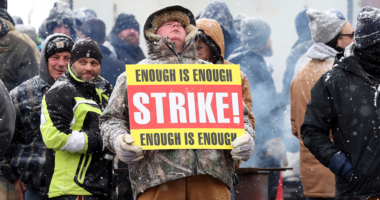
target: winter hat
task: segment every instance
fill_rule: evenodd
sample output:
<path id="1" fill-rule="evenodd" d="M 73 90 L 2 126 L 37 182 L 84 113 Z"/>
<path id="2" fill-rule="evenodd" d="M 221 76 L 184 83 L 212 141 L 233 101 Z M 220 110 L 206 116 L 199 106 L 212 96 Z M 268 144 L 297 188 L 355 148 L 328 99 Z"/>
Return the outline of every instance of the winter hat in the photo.
<path id="1" fill-rule="evenodd" d="M 306 12 L 308 16 L 310 21 L 309 25 L 311 32 L 312 38 L 315 43 L 323 43 L 325 44 L 329 42 L 335 38 L 340 32 L 344 25 L 346 24 L 347 20 L 339 18 L 337 14 L 336 13 L 326 12 L 322 12 L 317 10 L 311 9 L 310 9 Z"/>
<path id="2" fill-rule="evenodd" d="M 347 20 L 346 19 L 344 15 L 340 10 L 336 9 L 331 9 L 326 11 L 328 12 L 337 14 L 338 17 L 343 20 Z"/>
<path id="3" fill-rule="evenodd" d="M 124 30 L 129 28 L 133 28 L 137 30 L 137 31 L 141 30 L 139 28 L 139 24 L 135 18 L 135 16 L 134 15 L 130 15 L 122 13 L 117 17 L 116 22 L 112 30 L 112 32 L 117 34 Z"/>
<path id="4" fill-rule="evenodd" d="M 244 19 L 248 17 L 246 14 L 242 13 L 237 13 L 234 17 L 233 19 L 233 23 L 237 31 L 240 32 L 241 30 L 241 23 L 242 19 Z"/>
<path id="5" fill-rule="evenodd" d="M 259 19 L 253 18 L 246 18 L 241 21 L 241 41 L 243 46 L 247 46 L 250 48 L 256 49 L 261 47 L 266 44 L 266 43 L 270 37 L 271 33 L 271 29 L 268 23 L 265 22 Z"/>
<path id="6" fill-rule="evenodd" d="M 46 60 L 47 60 L 53 55 L 60 52 L 70 52 L 72 49 L 74 44 L 73 41 L 68 38 L 64 37 L 57 37 L 47 43 L 46 50 Z"/>
<path id="7" fill-rule="evenodd" d="M 307 11 L 307 9 L 301 11 L 297 16 L 295 20 L 295 24 L 298 36 L 300 37 L 305 34 L 307 34 L 311 36 L 311 34 L 309 26 L 310 21 L 306 13 Z"/>
<path id="8" fill-rule="evenodd" d="M 46 20 L 46 22 L 43 22 L 42 26 L 47 26 L 43 28 L 45 32 L 47 30 L 48 34 L 53 34 L 53 31 L 56 26 L 63 24 L 68 24 L 70 29 L 71 35 L 71 37 L 75 39 L 76 38 L 75 23 L 75 19 L 73 11 L 72 11 L 67 3 L 61 2 L 55 2 L 53 7 L 50 11 L 49 16 Z M 40 35 L 42 38 L 46 35 L 42 34 Z"/>
<path id="9" fill-rule="evenodd" d="M 18 16 L 12 16 L 12 18 L 16 25 L 20 24 L 24 24 L 22 18 Z"/>
<path id="10" fill-rule="evenodd" d="M 355 42 L 358 48 L 363 49 L 364 49 L 370 46 L 380 43 L 380 10 L 376 8 L 367 6 L 367 7 L 362 8 L 358 15 L 357 20 L 357 24 L 355 32 Z"/>
<path id="11" fill-rule="evenodd" d="M 165 7 L 151 14 L 148 18 L 144 26 L 144 30 L 146 38 L 151 42 L 155 41 L 159 41 L 162 37 L 156 34 L 157 30 L 160 26 L 166 22 L 171 21 L 177 21 L 181 23 L 184 27 L 187 35 L 185 39 L 185 42 L 189 41 L 189 39 L 197 35 L 197 30 L 195 21 L 194 16 L 191 11 L 183 7 L 178 5 L 171 6 Z"/>
<path id="12" fill-rule="evenodd" d="M 2 18 L 10 22 L 14 25 L 15 25 L 15 23 L 12 18 L 9 14 L 6 9 L 0 8 L 0 18 Z"/>
<path id="13" fill-rule="evenodd" d="M 102 54 L 100 49 L 96 42 L 90 38 L 87 38 L 79 40 L 74 44 L 72 51 L 71 49 L 70 65 L 71 67 L 73 63 L 80 59 L 85 57 L 89 58 L 93 58 L 99 62 L 101 65 L 102 61 Z"/>
<path id="14" fill-rule="evenodd" d="M 78 29 L 79 30 L 82 24 L 89 19 L 93 18 L 97 18 L 97 15 L 95 11 L 91 9 L 84 7 L 83 7 L 74 11 L 74 15 L 76 19 L 76 29 Z"/>

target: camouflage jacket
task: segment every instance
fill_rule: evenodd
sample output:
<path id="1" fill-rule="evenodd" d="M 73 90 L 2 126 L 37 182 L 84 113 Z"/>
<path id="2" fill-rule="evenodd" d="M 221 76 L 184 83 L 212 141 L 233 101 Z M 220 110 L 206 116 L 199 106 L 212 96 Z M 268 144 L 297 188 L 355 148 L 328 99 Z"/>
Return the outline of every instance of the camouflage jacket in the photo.
<path id="1" fill-rule="evenodd" d="M 233 176 L 237 162 L 233 160 L 229 150 L 199 150 L 185 149 L 181 150 L 154 150 L 144 151 L 144 159 L 129 165 L 130 177 L 135 200 L 139 194 L 150 188 L 166 182 L 189 176 L 193 176 L 203 174 L 208 174 L 223 182 L 231 189 L 233 184 Z M 101 131 L 104 145 L 114 152 L 113 142 L 114 134 L 121 131 L 126 133 L 130 133 L 127 89 L 126 78 L 126 74 L 124 73 L 119 76 L 114 90 L 111 96 L 107 107 L 100 117 Z M 149 58 L 143 60 L 138 64 L 204 64 L 208 63 L 197 58 L 196 50 L 197 40 L 193 38 L 185 44 L 184 51 L 178 54 L 175 53 L 174 44 L 169 41 L 166 37 L 157 42 L 152 43 L 148 42 Z M 250 129 L 249 133 L 254 137 L 254 132 L 248 116 L 249 110 L 245 105 L 244 115 L 245 113 L 245 125 Z"/>

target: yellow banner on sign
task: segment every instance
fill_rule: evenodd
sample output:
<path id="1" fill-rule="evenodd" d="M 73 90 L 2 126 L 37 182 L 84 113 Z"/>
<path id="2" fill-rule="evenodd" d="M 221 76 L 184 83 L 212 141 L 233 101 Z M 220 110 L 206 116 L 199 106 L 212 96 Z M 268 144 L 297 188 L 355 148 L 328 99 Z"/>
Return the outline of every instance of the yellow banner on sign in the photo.
<path id="1" fill-rule="evenodd" d="M 240 66 L 238 65 L 205 65 L 183 64 L 171 64 L 169 65 L 130 65 L 126 68 L 127 80 L 127 85 L 241 85 Z"/>
<path id="2" fill-rule="evenodd" d="M 184 129 L 145 129 L 131 130 L 131 134 L 135 141 L 133 145 L 141 146 L 144 150 L 185 149 L 232 149 L 232 143 L 236 138 L 241 136 L 246 133 L 244 129 L 220 129 L 220 131 L 215 131 L 215 129 L 203 128 L 197 128 L 191 129 L 188 128 Z"/>

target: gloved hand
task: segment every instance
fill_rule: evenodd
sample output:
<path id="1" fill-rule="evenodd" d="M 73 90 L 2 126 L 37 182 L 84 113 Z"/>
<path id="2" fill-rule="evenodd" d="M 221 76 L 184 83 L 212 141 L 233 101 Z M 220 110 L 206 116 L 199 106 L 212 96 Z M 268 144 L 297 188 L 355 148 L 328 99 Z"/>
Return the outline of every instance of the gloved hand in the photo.
<path id="1" fill-rule="evenodd" d="M 141 160 L 143 157 L 143 151 L 141 146 L 133 145 L 131 144 L 135 141 L 134 140 L 130 134 L 124 133 L 120 133 L 115 137 L 113 142 L 116 153 L 119 159 L 123 162 L 130 164 L 137 161 Z"/>
<path id="2" fill-rule="evenodd" d="M 254 150 L 254 146 L 255 144 L 253 140 L 252 136 L 247 133 L 240 137 L 237 137 L 232 143 L 233 148 L 231 152 L 232 158 L 236 160 L 240 160 L 247 161 L 251 156 Z"/>
<path id="3" fill-rule="evenodd" d="M 348 182 L 351 182 L 352 177 L 353 173 L 353 167 L 348 158 L 343 152 L 339 152 L 335 154 L 334 154 L 333 158 L 330 161 L 329 165 L 329 169 L 335 174 L 342 177 L 343 178 Z"/>
<path id="4" fill-rule="evenodd" d="M 271 157 L 277 160 L 282 161 L 285 166 L 289 165 L 288 164 L 288 162 L 286 154 L 286 149 L 280 137 L 278 137 L 270 140 L 265 143 L 268 147 L 267 152 L 267 156 Z"/>

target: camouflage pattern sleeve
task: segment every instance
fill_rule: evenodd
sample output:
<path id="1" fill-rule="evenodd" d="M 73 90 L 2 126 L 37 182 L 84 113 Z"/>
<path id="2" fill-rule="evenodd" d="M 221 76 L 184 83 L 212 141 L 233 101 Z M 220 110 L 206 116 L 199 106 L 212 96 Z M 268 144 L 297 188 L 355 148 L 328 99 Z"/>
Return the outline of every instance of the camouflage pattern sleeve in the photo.
<path id="1" fill-rule="evenodd" d="M 126 73 L 122 73 L 118 78 L 114 89 L 108 102 L 108 104 L 104 111 L 100 117 L 100 127 L 104 145 L 112 151 L 114 152 L 113 141 L 115 134 L 119 132 L 130 133 L 129 129 L 128 98 L 126 80 Z"/>

